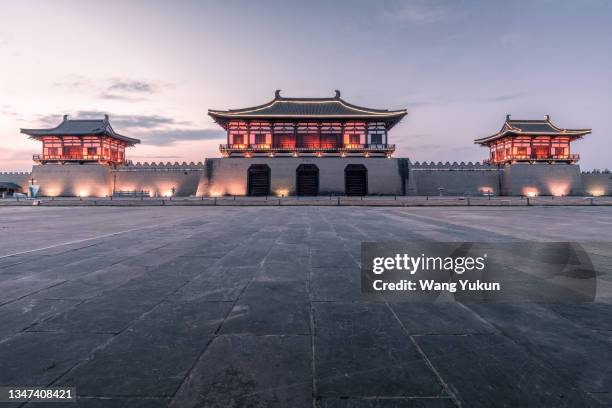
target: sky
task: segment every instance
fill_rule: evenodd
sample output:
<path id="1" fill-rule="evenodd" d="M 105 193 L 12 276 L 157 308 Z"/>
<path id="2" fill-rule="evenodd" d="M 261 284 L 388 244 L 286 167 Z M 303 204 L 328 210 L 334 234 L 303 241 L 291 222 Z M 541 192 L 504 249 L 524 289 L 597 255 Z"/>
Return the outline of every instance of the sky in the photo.
<path id="1" fill-rule="evenodd" d="M 278 88 L 285 97 L 332 97 L 336 88 L 349 103 L 374 108 L 408 110 L 408 115 L 390 132 L 389 141 L 397 146 L 395 157 L 407 157 L 414 161 L 480 161 L 488 156 L 487 150 L 472 143 L 475 138 L 493 134 L 501 128 L 506 114 L 523 119 L 538 119 L 549 113 L 554 124 L 566 128 L 592 128 L 594 133 L 573 144 L 573 153 L 579 153 L 583 170 L 612 168 L 612 0 L 532 1 L 211 1 L 0 1 L 0 171 L 30 171 L 32 154 L 41 152 L 41 144 L 20 133 L 19 128 L 54 127 L 65 113 L 74 118 L 99 117 L 108 112 L 115 131 L 143 141 L 126 152 L 129 160 L 145 162 L 203 161 L 205 157 L 219 157 L 218 145 L 226 139 L 223 131 L 207 115 L 207 109 L 243 108 L 269 102 Z"/>

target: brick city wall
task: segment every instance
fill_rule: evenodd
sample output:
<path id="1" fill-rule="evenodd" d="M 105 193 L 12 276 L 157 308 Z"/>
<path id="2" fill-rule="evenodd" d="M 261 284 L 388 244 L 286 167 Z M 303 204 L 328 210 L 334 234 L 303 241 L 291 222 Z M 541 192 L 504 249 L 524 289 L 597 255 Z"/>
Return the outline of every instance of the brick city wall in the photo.
<path id="1" fill-rule="evenodd" d="M 581 175 L 584 190 L 585 194 L 596 196 L 600 196 L 605 195 L 609 196 L 612 195 L 612 174 L 608 171 L 601 172 L 599 171 L 595 171 L 591 172 L 583 172 Z"/>
<path id="2" fill-rule="evenodd" d="M 503 167 L 502 190 L 502 195 L 516 196 L 519 195 L 583 195 L 584 191 L 580 169 L 578 165 L 568 164 L 559 164 L 537 163 L 534 164 L 524 163 L 506 165 Z"/>
<path id="3" fill-rule="evenodd" d="M 207 195 L 245 195 L 247 191 L 247 174 L 250 164 L 267 164 L 271 170 L 271 194 L 294 195 L 296 190 L 296 169 L 301 164 L 316 164 L 319 170 L 319 192 L 323 195 L 331 194 L 343 195 L 345 191 L 344 169 L 349 164 L 364 164 L 368 172 L 368 194 L 375 195 L 480 195 L 487 192 L 497 195 L 583 195 L 612 195 L 612 174 L 603 172 L 580 173 L 579 166 L 564 164 L 516 164 L 499 167 L 474 163 L 410 163 L 408 159 L 365 158 L 361 157 L 334 158 L 330 157 L 278 157 L 274 158 L 256 157 L 252 158 L 211 158 L 202 163 L 139 163 L 113 167 L 94 164 L 56 164 L 34 165 L 31 173 L 0 173 L 0 181 L 11 182 L 20 185 L 26 191 L 31 176 L 40 187 L 40 196 L 108 196 L 114 191 L 148 191 L 151 196 L 162 196 L 171 194 L 173 187 L 176 196 Z"/>
<path id="4" fill-rule="evenodd" d="M 488 193 L 499 195 L 501 183 L 501 171 L 497 166 L 485 165 L 478 163 L 458 163 L 440 162 L 422 163 L 416 162 L 410 165 L 409 190 L 409 195 L 456 195 L 481 195 Z"/>

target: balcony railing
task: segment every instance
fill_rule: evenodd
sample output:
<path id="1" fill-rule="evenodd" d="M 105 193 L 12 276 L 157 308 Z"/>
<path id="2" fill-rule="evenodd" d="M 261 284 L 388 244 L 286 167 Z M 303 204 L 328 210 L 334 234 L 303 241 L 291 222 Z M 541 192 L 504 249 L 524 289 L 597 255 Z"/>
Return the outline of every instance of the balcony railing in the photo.
<path id="1" fill-rule="evenodd" d="M 483 161 L 484 164 L 488 164 L 505 163 L 516 161 L 523 162 L 546 162 L 550 161 L 571 162 L 573 163 L 579 161 L 580 157 L 579 154 L 571 154 L 567 155 L 559 155 L 541 156 L 531 155 L 533 156 L 525 155 L 515 155 L 511 157 L 507 157 L 502 159 L 487 159 Z"/>
<path id="2" fill-rule="evenodd" d="M 51 155 L 33 154 L 33 160 L 37 162 L 52 161 L 87 161 L 114 162 L 118 162 L 121 160 L 117 157 L 112 157 L 101 155 L 63 155 Z"/>
<path id="3" fill-rule="evenodd" d="M 222 153 L 243 152 L 267 152 L 271 153 L 290 152 L 302 152 L 306 153 L 329 152 L 391 152 L 395 151 L 395 144 L 353 144 L 342 146 L 334 144 L 329 144 L 306 146 L 297 146 L 292 145 L 276 146 L 273 147 L 268 144 L 255 144 L 251 145 L 237 144 L 222 144 L 218 147 Z"/>

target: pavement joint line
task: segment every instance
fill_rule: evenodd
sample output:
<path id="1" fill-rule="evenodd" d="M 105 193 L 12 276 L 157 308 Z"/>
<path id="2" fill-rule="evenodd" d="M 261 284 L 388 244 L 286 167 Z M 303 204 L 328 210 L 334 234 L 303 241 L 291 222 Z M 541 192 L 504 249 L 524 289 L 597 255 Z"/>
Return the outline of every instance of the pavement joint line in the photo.
<path id="1" fill-rule="evenodd" d="M 163 223 L 141 227 L 133 228 L 126 230 L 105 234 L 98 236 L 71 241 L 66 242 L 40 248 L 12 253 L 10 254 L 0 255 L 0 259 L 3 259 L 11 257 L 40 251 L 54 248 L 93 240 L 106 238 L 131 232 L 154 228 L 163 227 L 173 223 L 177 224 L 183 221 L 191 219 L 191 217 L 188 217 Z"/>
<path id="2" fill-rule="evenodd" d="M 403 331 L 407 334 L 411 342 L 413 343 L 421 357 L 426 363 L 438 379 L 443 388 L 447 393 L 456 405 L 456 406 L 461 407 L 462 405 L 456 396 L 449 387 L 423 351 L 409 334 L 406 328 L 397 315 L 393 309 L 389 305 L 388 301 L 384 301 L 385 305 L 394 317 L 398 322 Z M 331 222 L 330 224 L 337 236 L 337 231 L 334 226 Z M 354 258 L 353 254 L 349 251 L 347 251 L 350 256 Z M 343 239 L 343 244 L 346 252 L 346 246 Z M 329 222 L 327 218 L 324 219 Z M 360 262 L 357 263 L 360 265 Z"/>
<path id="3" fill-rule="evenodd" d="M 121 330 L 114 334 L 112 332 L 108 340 L 96 347 L 83 359 L 79 360 L 70 368 L 55 378 L 48 386 L 50 386 L 78 368 L 93 360 L 98 352 L 103 350 L 118 337 L 143 318 L 147 316 L 160 305 L 165 302 L 167 298 L 191 281 L 185 281 L 185 282 L 169 293 L 147 311 L 143 313 L 138 317 L 134 319 Z M 68 332 L 71 333 L 78 333 L 76 332 Z"/>
<path id="4" fill-rule="evenodd" d="M 44 290 L 49 289 L 67 282 L 69 281 L 67 280 L 59 282 L 58 282 L 52 285 L 42 288 L 38 290 L 24 295 L 17 298 L 11 299 L 5 302 L 0 302 L 0 307 L 18 301 L 27 297 L 38 293 Z"/>
<path id="5" fill-rule="evenodd" d="M 457 407 L 462 407 L 461 401 L 457 397 L 451 388 L 446 382 L 422 349 L 414 339 L 398 316 L 388 302 L 385 302 L 385 304 L 404 332 L 410 340 L 423 360 L 434 374 L 442 387 L 451 398 Z"/>
<path id="6" fill-rule="evenodd" d="M 193 364 L 190 366 L 182 380 L 174 392 L 171 397 L 172 398 L 171 403 L 178 393 L 185 385 L 190 378 L 193 370 L 200 361 L 201 361 L 209 347 L 215 339 L 219 337 L 220 332 L 224 324 L 231 314 L 235 306 L 244 292 L 254 279 L 256 275 L 262 268 L 274 245 L 272 245 L 262 260 L 261 260 L 259 268 L 253 273 L 249 281 L 242 289 L 233 301 L 231 301 L 231 305 L 228 309 L 228 311 L 220 323 L 211 337 L 206 343 L 199 354 L 194 360 Z M 241 244 L 251 238 L 256 231 L 247 236 L 246 236 L 222 257 L 218 259 L 211 267 L 221 266 L 220 262 L 229 255 L 232 250 L 236 248 Z M 257 218 L 252 221 L 255 223 Z"/>
<path id="7" fill-rule="evenodd" d="M 312 242 L 311 237 L 312 229 L 310 225 L 307 225 L 306 231 L 308 242 L 308 253 L 307 262 L 308 266 L 307 283 L 307 290 L 309 298 L 309 321 L 311 333 L 310 334 L 312 359 L 311 360 L 312 383 L 311 386 L 312 388 L 311 392 L 312 396 L 312 408 L 317 408 L 318 402 L 317 396 L 316 371 L 316 350 L 315 346 L 316 330 L 316 323 L 313 304 L 312 281 L 312 274 L 313 270 L 312 265 Z"/>

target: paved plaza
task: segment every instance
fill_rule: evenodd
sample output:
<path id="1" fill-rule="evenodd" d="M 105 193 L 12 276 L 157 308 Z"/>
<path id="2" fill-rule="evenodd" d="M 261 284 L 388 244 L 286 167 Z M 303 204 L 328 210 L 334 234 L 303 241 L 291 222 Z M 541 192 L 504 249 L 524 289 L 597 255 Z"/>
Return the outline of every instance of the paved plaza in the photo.
<path id="1" fill-rule="evenodd" d="M 575 207 L 220 207 L 207 206 L 125 207 L 28 207 L 0 207 L 0 386 L 75 386 L 82 407 L 218 407 L 425 408 L 518 406 L 523 407 L 612 406 L 612 298 L 612 250 L 601 242 L 612 242 L 612 207 Z M 360 292 L 360 242 L 365 241 L 438 240 L 442 241 L 583 241 L 598 272 L 598 298 L 596 303 L 574 304 L 497 303 L 492 304 L 365 302 Z M 31 404 L 27 406 L 74 407 L 74 403 Z"/>

